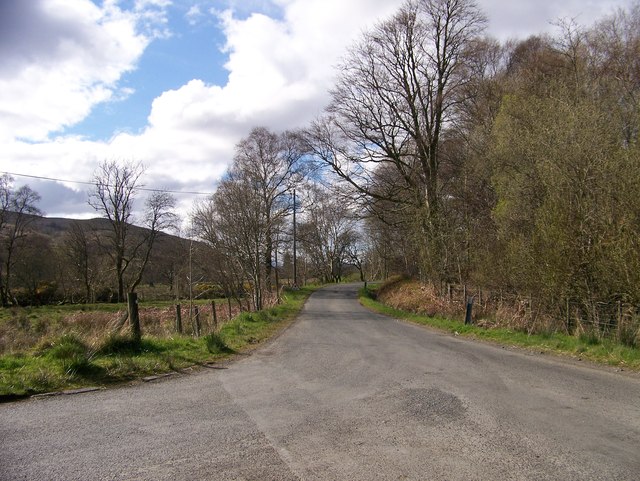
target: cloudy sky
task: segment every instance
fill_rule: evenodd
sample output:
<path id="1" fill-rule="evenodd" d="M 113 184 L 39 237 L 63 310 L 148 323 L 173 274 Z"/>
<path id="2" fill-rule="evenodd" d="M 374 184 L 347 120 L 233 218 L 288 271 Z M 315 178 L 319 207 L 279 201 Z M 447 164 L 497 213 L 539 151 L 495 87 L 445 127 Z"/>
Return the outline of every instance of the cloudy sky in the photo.
<path id="1" fill-rule="evenodd" d="M 98 163 L 105 159 L 141 161 L 145 166 L 144 186 L 175 191 L 182 213 L 187 212 L 199 192 L 212 192 L 233 157 L 234 145 L 256 125 L 278 130 L 301 127 L 320 113 L 327 101 L 336 63 L 363 30 L 397 10 L 403 0 L 0 0 L 0 172 L 13 173 L 17 185 L 28 184 L 43 197 L 39 207 L 49 216 L 84 217 L 95 216 L 87 202 L 87 186 Z M 632 2 L 628 0 L 477 0 L 490 21 L 488 33 L 502 40 L 553 30 L 552 22 L 560 18 L 574 18 L 584 26 Z M 65 181 L 44 180 L 26 176 L 46 177 Z"/>

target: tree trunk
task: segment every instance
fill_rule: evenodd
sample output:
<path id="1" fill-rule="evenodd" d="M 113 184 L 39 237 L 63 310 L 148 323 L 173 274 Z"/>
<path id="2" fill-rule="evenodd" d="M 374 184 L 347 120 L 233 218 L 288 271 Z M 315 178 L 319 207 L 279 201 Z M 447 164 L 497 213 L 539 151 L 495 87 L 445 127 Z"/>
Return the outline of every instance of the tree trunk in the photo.
<path id="1" fill-rule="evenodd" d="M 180 304 L 176 304 L 176 331 L 178 334 L 182 334 L 183 330 L 182 325 L 181 306 Z"/>
<path id="2" fill-rule="evenodd" d="M 123 302 L 125 298 L 124 275 L 123 264 L 123 260 L 119 257 L 116 262 L 116 270 L 118 286 L 118 297 L 117 302 Z"/>
<path id="3" fill-rule="evenodd" d="M 3 308 L 4 307 L 8 307 L 8 297 L 5 289 L 4 282 L 0 272 L 0 300 Z"/>
<path id="4" fill-rule="evenodd" d="M 271 279 L 273 267 L 272 265 L 273 257 L 272 258 L 273 250 L 273 242 L 270 228 L 266 231 L 265 246 L 264 260 L 265 274 L 265 284 L 264 286 L 267 293 L 271 293 L 272 284 Z"/>
<path id="5" fill-rule="evenodd" d="M 138 342 L 141 340 L 141 330 L 139 318 L 137 293 L 133 292 L 129 292 L 127 296 L 128 308 L 132 334 L 135 341 Z"/>

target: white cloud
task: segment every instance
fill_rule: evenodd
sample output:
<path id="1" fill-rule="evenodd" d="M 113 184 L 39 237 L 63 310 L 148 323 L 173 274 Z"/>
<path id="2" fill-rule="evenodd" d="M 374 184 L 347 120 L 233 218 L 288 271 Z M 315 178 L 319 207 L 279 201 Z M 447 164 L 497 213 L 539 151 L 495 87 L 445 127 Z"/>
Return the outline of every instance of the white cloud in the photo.
<path id="1" fill-rule="evenodd" d="M 272 17 L 257 12 L 239 19 L 229 10 L 218 14 L 218 21 L 226 37 L 228 81 L 225 85 L 210 85 L 196 78 L 178 89 L 165 92 L 153 101 L 146 129 L 139 134 L 117 133 L 108 141 L 89 141 L 78 138 L 60 137 L 38 143 L 13 142 L 9 156 L 20 160 L 20 170 L 30 172 L 37 168 L 39 173 L 62 178 L 89 179 L 97 163 L 106 158 L 141 160 L 147 167 L 146 182 L 148 186 L 185 190 L 210 191 L 225 171 L 233 156 L 234 145 L 256 125 L 265 125 L 273 129 L 285 129 L 303 126 L 324 108 L 333 75 L 333 69 L 347 44 L 362 31 L 363 25 L 391 12 L 400 1 L 295 0 L 278 2 L 279 15 Z M 85 5 L 85 15 L 78 15 L 78 24 L 92 32 L 88 36 L 111 45 L 111 54 L 101 53 L 99 59 L 92 59 L 93 50 L 83 51 L 73 42 L 69 43 L 76 53 L 63 56 L 40 74 L 42 89 L 11 134 L 42 140 L 51 132 L 78 121 L 97 103 L 114 97 L 117 81 L 123 72 L 133 67 L 149 39 L 135 33 L 135 18 L 109 3 L 104 10 Z M 56 74 L 55 70 L 66 65 L 82 74 Z M 96 70 L 111 71 L 107 77 L 97 75 Z M 22 72 L 42 67 L 30 65 Z M 110 35 L 117 28 L 118 35 Z"/>
<path id="2" fill-rule="evenodd" d="M 193 80 L 178 89 L 165 92 L 154 100 L 148 120 L 149 126 L 141 136 L 115 136 L 113 145 L 140 143 L 144 148 L 138 150 L 154 164 L 167 162 L 162 156 L 175 162 L 184 158 L 179 174 L 188 178 L 202 178 L 203 172 L 211 178 L 219 176 L 230 163 L 235 143 L 254 126 L 261 125 L 277 130 L 301 127 L 318 114 L 324 107 L 333 76 L 333 67 L 352 38 L 360 33 L 363 25 L 393 10 L 388 1 L 351 1 L 348 6 L 341 0 L 299 0 L 282 3 L 283 11 L 282 20 L 257 13 L 242 19 L 236 18 L 230 9 L 218 14 L 221 26 L 227 39 L 225 49 L 229 56 L 225 67 L 229 72 L 228 81 L 224 86 L 207 84 L 201 80 Z M 363 23 L 352 22 L 355 14 Z"/>
<path id="3" fill-rule="evenodd" d="M 198 4 L 193 4 L 189 9 L 185 15 L 186 18 L 190 25 L 194 25 L 197 24 L 198 20 L 203 16 L 203 14 Z"/>
<path id="4" fill-rule="evenodd" d="M 168 27 L 167 8 L 172 4 L 171 0 L 136 0 L 134 10 L 136 23 L 143 29 L 147 37 L 154 38 L 169 38 L 172 34 Z M 116 0 L 108 0 L 113 3 Z"/>
<path id="5" fill-rule="evenodd" d="M 141 13 L 124 12 L 112 2 L 107 2 L 100 8 L 88 0 L 41 0 L 25 2 L 3 2 L 0 12 L 0 53 L 3 59 L 0 72 L 0 139 L 4 140 L 16 137 L 42 141 L 50 134 L 83 120 L 96 104 L 121 96 L 117 83 L 125 72 L 132 70 L 149 42 L 149 38 L 137 31 Z"/>
<path id="6" fill-rule="evenodd" d="M 489 14 L 489 29 L 491 34 L 503 41 L 517 38 L 522 39 L 532 35 L 555 31 L 554 24 L 560 19 L 575 19 L 579 25 L 590 26 L 593 22 L 613 13 L 615 9 L 631 6 L 632 0 L 565 0 L 560 2 L 551 0 L 529 1 L 477 0 L 480 7 Z"/>
<path id="7" fill-rule="evenodd" d="M 154 100 L 148 120 L 148 126 L 140 134 L 118 133 L 108 142 L 92 142 L 77 138 L 61 137 L 34 145 L 22 142 L 14 143 L 12 157 L 21 159 L 21 170 L 39 165 L 40 171 L 56 177 L 89 179 L 97 163 L 106 158 L 133 159 L 142 161 L 147 167 L 146 179 L 149 186 L 185 190 L 210 191 L 225 171 L 233 157 L 233 146 L 256 125 L 265 125 L 273 129 L 299 128 L 320 113 L 327 99 L 327 90 L 332 86 L 333 70 L 348 43 L 362 31 L 364 25 L 395 10 L 394 1 L 295 0 L 278 2 L 279 15 L 272 17 L 257 12 L 239 19 L 230 10 L 217 14 L 226 38 L 228 81 L 225 85 L 213 85 L 194 79 L 178 89 L 165 92 Z M 90 93 L 95 97 L 84 103 L 84 111 L 70 112 L 68 118 L 56 117 L 58 125 L 67 125 L 88 112 L 91 104 L 114 96 L 109 84 L 100 84 L 102 90 L 95 88 Z M 46 165 L 37 159 L 50 159 Z M 45 134 L 54 129 L 42 128 Z M 193 16 L 200 11 L 191 10 Z"/>
<path id="8" fill-rule="evenodd" d="M 147 127 L 140 134 L 118 133 L 108 142 L 80 142 L 85 154 L 91 145 L 96 145 L 91 162 L 84 164 L 93 165 L 103 157 L 141 160 L 147 167 L 146 177 L 148 186 L 194 191 L 211 191 L 232 160 L 235 144 L 255 126 L 264 125 L 275 130 L 291 129 L 303 126 L 323 110 L 333 75 L 333 67 L 343 52 L 344 45 L 361 32 L 362 24 L 355 25 L 346 18 L 338 25 L 334 16 L 342 3 L 338 0 L 327 2 L 305 0 L 287 3 L 281 20 L 261 14 L 253 14 L 243 19 L 235 18 L 229 9 L 218 16 L 227 40 L 225 49 L 229 56 L 225 68 L 230 72 L 226 85 L 212 85 L 198 79 L 192 80 L 178 89 L 165 92 L 153 101 Z M 388 2 L 381 0 L 377 4 L 360 0 L 359 7 L 362 11 L 366 2 L 370 22 L 389 9 Z M 327 39 L 325 32 L 336 27 L 336 34 Z M 350 4 L 347 17 L 358 9 Z"/>
<path id="9" fill-rule="evenodd" d="M 214 13 L 226 39 L 228 81 L 223 85 L 210 84 L 196 78 L 177 89 L 164 92 L 152 102 L 146 128 L 141 133 L 115 133 L 109 141 L 90 141 L 75 137 L 50 137 L 52 133 L 85 117 L 96 103 L 116 99 L 131 93 L 117 86 L 122 74 L 133 68 L 153 35 L 167 35 L 165 11 L 169 0 L 138 0 L 133 11 L 122 11 L 114 0 L 105 2 L 101 9 L 87 0 L 68 1 L 44 0 L 40 3 L 14 2 L 38 6 L 24 13 L 37 17 L 37 31 L 15 52 L 8 51 L 5 35 L 0 27 L 0 53 L 4 61 L 0 69 L 0 138 L 26 137 L 39 143 L 10 140 L 3 143 L 3 156 L 20 165 L 21 172 L 55 177 L 88 180 L 99 161 L 106 159 L 140 160 L 147 166 L 145 182 L 148 187 L 195 191 L 211 191 L 232 160 L 234 145 L 255 126 L 263 125 L 275 130 L 300 127 L 320 113 L 328 99 L 327 91 L 333 85 L 334 67 L 345 53 L 345 48 L 376 20 L 391 14 L 402 4 L 402 0 L 280 0 L 271 2 L 226 0 L 237 8 Z M 541 1 L 530 12 L 524 3 L 481 0 L 480 5 L 492 15 L 492 30 L 502 38 L 509 35 L 511 25 L 528 26 L 534 34 L 563 13 Z M 186 14 L 187 20 L 210 14 L 205 8 L 212 2 L 196 2 Z M 182 212 L 187 212 L 192 198 L 180 196 Z M 47 8 L 58 5 L 57 11 L 65 11 L 64 19 Z M 0 1 L 0 19 L 7 2 Z M 248 5 L 258 8 L 259 13 L 247 11 Z M 43 205 L 45 211 L 59 211 Z"/>

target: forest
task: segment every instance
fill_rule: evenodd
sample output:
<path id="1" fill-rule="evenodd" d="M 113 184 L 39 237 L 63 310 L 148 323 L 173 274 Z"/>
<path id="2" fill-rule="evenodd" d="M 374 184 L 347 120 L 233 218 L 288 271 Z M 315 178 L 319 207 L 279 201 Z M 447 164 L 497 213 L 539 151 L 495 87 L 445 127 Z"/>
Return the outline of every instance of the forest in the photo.
<path id="1" fill-rule="evenodd" d="M 282 285 L 301 284 L 312 278 L 327 282 L 341 281 L 349 274 L 356 280 L 381 280 L 396 274 L 414 278 L 441 297 L 450 295 L 452 286 L 465 286 L 465 292 L 485 291 L 485 299 L 509 300 L 515 308 L 525 302 L 535 317 L 546 318 L 545 329 L 571 332 L 578 319 L 600 327 L 628 321 L 638 329 L 640 314 L 640 147 L 638 143 L 640 86 L 640 6 L 637 2 L 586 27 L 570 19 L 558 19 L 555 34 L 502 43 L 485 35 L 486 17 L 472 0 L 422 0 L 408 2 L 394 15 L 362 34 L 337 67 L 328 107 L 315 121 L 294 131 L 276 132 L 266 126 L 256 127 L 237 144 L 233 162 L 212 196 L 194 203 L 187 229 L 166 234 L 179 224 L 174 214 L 175 198 L 161 191 L 149 195 L 143 209 L 138 209 L 143 165 L 105 160 L 97 169 L 88 199 L 101 220 L 70 222 L 58 236 L 45 235 L 38 228 L 38 194 L 27 187 L 16 188 L 10 175 L 0 178 L 0 290 L 2 305 L 60 302 L 123 301 L 125 293 L 160 285 L 168 298 L 211 292 L 246 299 L 255 310 L 275 302 Z"/>

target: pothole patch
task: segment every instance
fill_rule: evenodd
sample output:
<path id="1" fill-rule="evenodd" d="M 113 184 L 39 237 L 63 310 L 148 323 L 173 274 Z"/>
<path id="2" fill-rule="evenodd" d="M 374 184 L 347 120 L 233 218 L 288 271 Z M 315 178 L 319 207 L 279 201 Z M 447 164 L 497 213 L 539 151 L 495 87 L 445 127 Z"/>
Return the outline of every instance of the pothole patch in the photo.
<path id="1" fill-rule="evenodd" d="M 406 412 L 413 417 L 426 421 L 435 423 L 442 422 L 449 422 L 461 418 L 466 413 L 466 408 L 461 400 L 453 394 L 441 390 L 437 388 L 412 388 L 404 390 L 404 399 Z"/>

